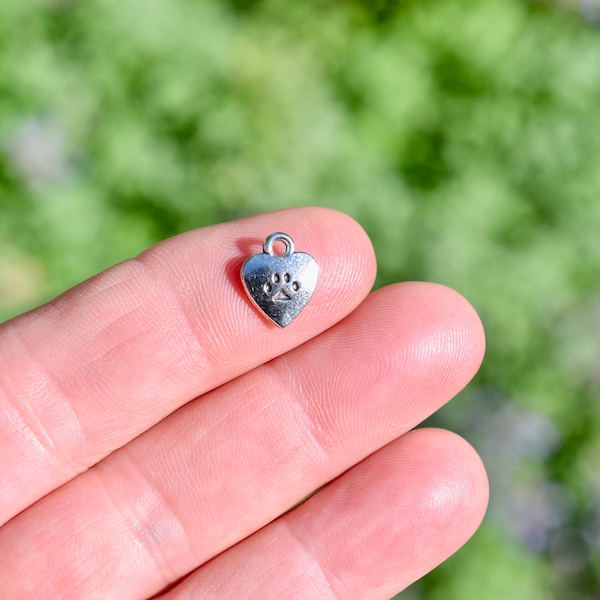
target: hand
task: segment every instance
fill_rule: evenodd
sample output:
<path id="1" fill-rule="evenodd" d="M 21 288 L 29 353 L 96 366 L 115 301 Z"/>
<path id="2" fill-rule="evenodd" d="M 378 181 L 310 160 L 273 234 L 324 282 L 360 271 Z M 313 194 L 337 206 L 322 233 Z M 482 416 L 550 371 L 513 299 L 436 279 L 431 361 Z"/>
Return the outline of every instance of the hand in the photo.
<path id="1" fill-rule="evenodd" d="M 302 208 L 276 212 L 191 232 L 172 238 L 72 289 L 50 303 L 0 326 L 0 523 L 0 599 L 143 599 L 162 593 L 169 599 L 388 599 L 455 552 L 478 527 L 487 503 L 487 481 L 479 458 L 466 442 L 445 430 L 423 429 L 407 433 L 466 385 L 481 364 L 485 341 L 478 316 L 463 298 L 443 286 L 421 283 L 397 284 L 368 295 L 376 273 L 372 246 L 361 228 L 346 216 L 326 209 Z M 263 239 L 275 230 L 292 234 L 298 250 L 312 254 L 321 267 L 316 293 L 300 316 L 285 330 L 269 325 L 249 302 L 238 278 L 243 259 L 261 250 Z M 320 486 L 326 486 L 292 511 L 285 511 Z"/>

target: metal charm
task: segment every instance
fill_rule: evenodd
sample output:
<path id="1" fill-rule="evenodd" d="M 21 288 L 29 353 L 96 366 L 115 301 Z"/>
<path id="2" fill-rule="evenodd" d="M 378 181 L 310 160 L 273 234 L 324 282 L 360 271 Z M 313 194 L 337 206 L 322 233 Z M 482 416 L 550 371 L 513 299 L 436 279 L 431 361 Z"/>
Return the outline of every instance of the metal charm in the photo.
<path id="1" fill-rule="evenodd" d="M 269 321 L 280 327 L 286 327 L 304 308 L 313 294 L 317 283 L 319 267 L 315 260 L 308 254 L 296 251 L 291 236 L 277 231 L 266 238 L 263 245 L 263 253 L 251 256 L 243 264 L 241 270 L 241 280 L 251 301 Z M 276 241 L 282 242 L 285 246 L 285 251 L 281 254 L 276 254 L 273 249 Z"/>

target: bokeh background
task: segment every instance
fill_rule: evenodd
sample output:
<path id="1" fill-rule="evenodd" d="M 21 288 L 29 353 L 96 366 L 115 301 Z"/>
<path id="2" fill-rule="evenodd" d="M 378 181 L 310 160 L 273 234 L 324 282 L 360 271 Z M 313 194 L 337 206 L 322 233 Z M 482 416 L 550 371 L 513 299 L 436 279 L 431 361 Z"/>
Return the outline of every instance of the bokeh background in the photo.
<path id="1" fill-rule="evenodd" d="M 470 388 L 431 421 L 460 432 L 480 451 L 490 473 L 492 493 L 491 507 L 481 530 L 454 558 L 399 596 L 406 600 L 544 600 L 595 600 L 600 598 L 600 350 L 600 1 L 444 0 L 5 0 L 0 3 L 0 318 L 6 319 L 51 297 L 92 274 L 180 231 L 279 207 L 314 203 L 341 209 L 358 219 L 373 238 L 379 262 L 378 286 L 404 279 L 432 280 L 453 286 L 479 310 L 487 331 L 489 348 L 483 368 Z"/>

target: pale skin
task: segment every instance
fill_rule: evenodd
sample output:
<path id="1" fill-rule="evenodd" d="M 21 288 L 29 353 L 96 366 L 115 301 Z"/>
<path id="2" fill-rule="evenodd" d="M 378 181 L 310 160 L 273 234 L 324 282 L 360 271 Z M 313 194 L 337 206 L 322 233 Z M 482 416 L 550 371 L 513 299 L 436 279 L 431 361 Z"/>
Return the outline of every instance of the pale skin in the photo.
<path id="1" fill-rule="evenodd" d="M 0 599 L 226 599 L 389 599 L 454 553 L 476 530 L 485 512 L 489 490 L 484 469 L 475 451 L 456 434 L 436 429 L 411 430 L 461 390 L 477 371 L 484 353 L 484 334 L 477 313 L 458 293 L 433 283 L 400 283 L 369 294 L 377 270 L 371 243 L 359 225 L 343 214 L 322 208 L 299 208 L 270 213 L 191 232 L 172 238 L 72 289 L 54 301 L 0 326 L 0 571 Z M 293 323 L 282 330 L 262 319 L 243 292 L 238 272 L 245 257 L 261 251 L 263 239 L 275 230 L 292 234 L 298 250 L 310 253 L 320 265 L 319 284 L 309 304 Z M 320 486 L 321 490 L 291 511 L 287 510 Z"/>

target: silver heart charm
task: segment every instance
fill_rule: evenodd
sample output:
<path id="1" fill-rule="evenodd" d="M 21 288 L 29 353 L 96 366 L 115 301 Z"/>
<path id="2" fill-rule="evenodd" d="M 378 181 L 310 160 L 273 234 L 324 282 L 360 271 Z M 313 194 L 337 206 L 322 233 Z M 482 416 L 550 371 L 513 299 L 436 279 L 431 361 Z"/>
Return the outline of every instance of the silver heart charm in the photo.
<path id="1" fill-rule="evenodd" d="M 315 260 L 307 253 L 295 252 L 294 243 L 291 237 L 284 233 L 276 232 L 267 237 L 263 245 L 263 253 L 251 256 L 243 264 L 241 270 L 241 280 L 248 295 L 252 302 L 269 321 L 280 327 L 286 327 L 304 308 L 312 296 L 317 284 L 319 267 Z M 273 247 L 276 240 L 285 244 L 285 250 L 281 255 L 275 254 Z"/>

